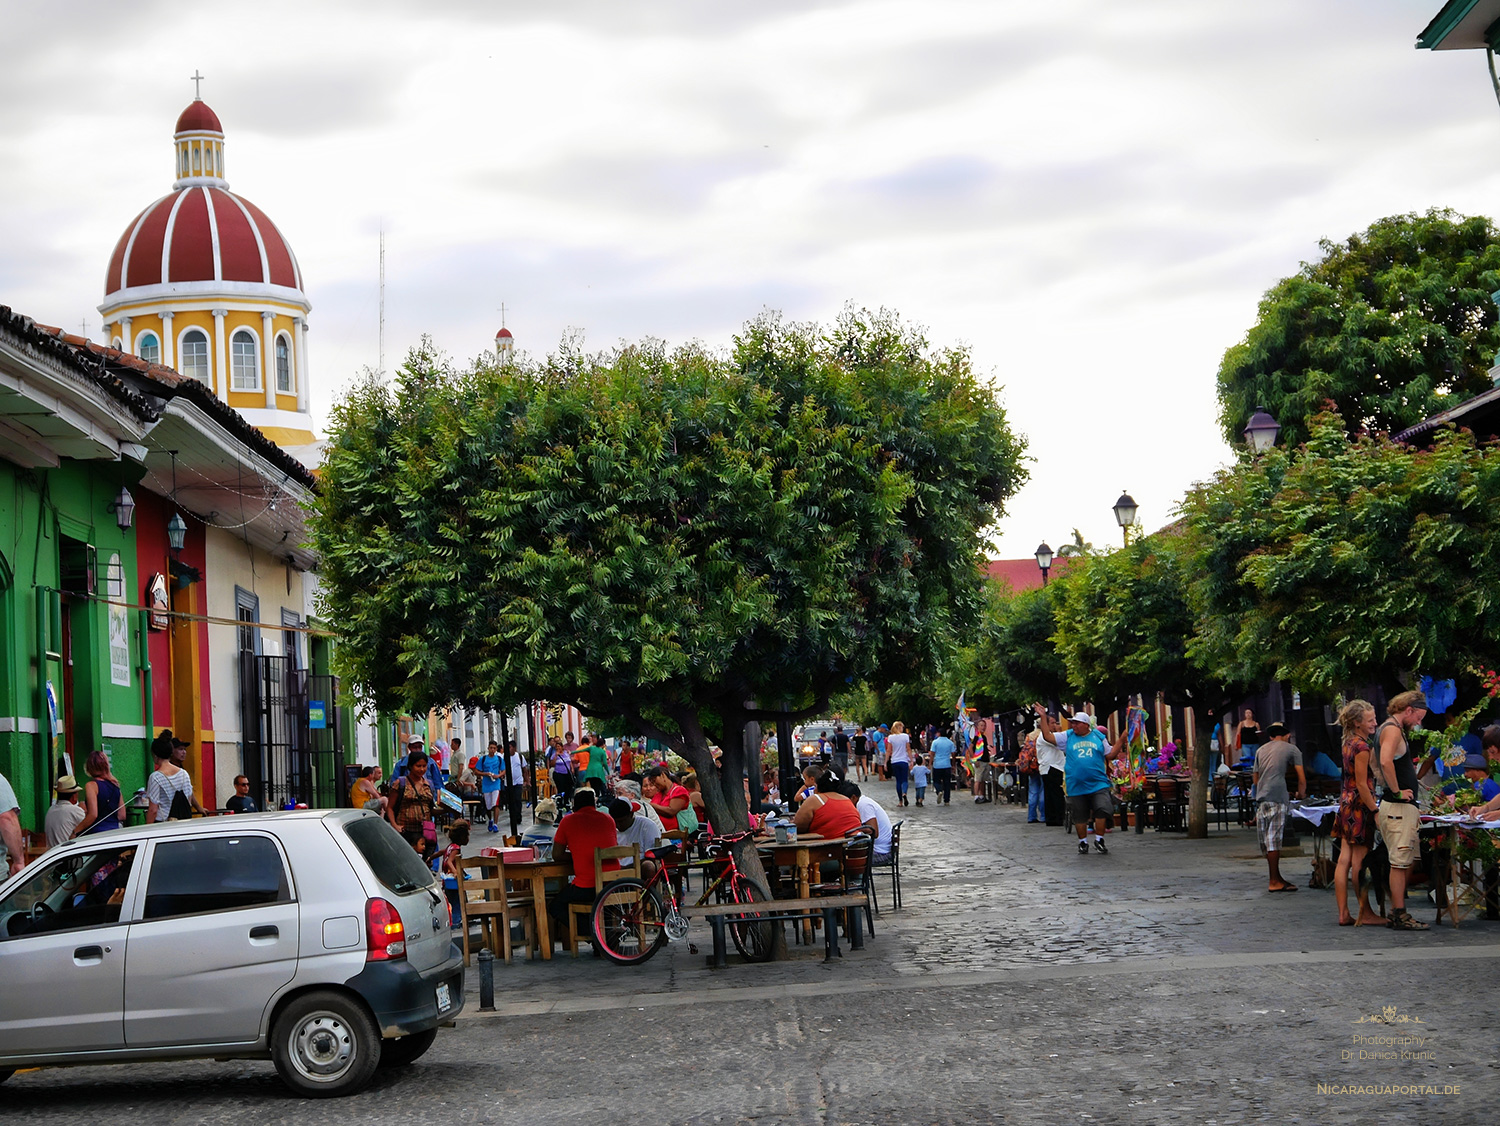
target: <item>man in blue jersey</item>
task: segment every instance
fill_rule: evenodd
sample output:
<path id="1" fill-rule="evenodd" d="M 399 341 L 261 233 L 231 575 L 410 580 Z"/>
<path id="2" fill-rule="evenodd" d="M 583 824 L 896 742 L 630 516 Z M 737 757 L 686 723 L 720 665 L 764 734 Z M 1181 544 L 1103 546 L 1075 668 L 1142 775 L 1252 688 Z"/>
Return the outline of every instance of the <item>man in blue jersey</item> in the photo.
<path id="1" fill-rule="evenodd" d="M 1078 853 L 1087 854 L 1091 842 L 1098 853 L 1107 854 L 1108 850 L 1103 839 L 1105 820 L 1114 810 L 1107 768 L 1108 761 L 1121 753 L 1125 742 L 1125 732 L 1111 748 L 1095 727 L 1093 717 L 1083 711 L 1071 716 L 1066 730 L 1059 728 L 1039 703 L 1032 706 L 1039 719 L 1043 738 L 1064 751 L 1067 800 L 1078 838 Z"/>

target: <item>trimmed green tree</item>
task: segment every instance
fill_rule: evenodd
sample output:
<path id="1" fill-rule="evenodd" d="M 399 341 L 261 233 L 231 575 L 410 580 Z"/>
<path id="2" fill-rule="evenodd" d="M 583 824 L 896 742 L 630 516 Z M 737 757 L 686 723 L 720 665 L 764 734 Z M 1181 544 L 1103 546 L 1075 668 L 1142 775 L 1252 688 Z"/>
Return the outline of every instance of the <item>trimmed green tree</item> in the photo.
<path id="1" fill-rule="evenodd" d="M 381 708 L 545 699 L 576 704 L 588 715 L 626 717 L 637 730 L 664 741 L 698 771 L 710 817 L 720 832 L 747 828 L 742 731 L 747 721 L 822 712 L 832 694 L 859 680 L 881 688 L 931 668 L 978 605 L 981 534 L 1024 480 L 1023 444 L 963 350 L 937 350 L 891 315 L 850 311 L 826 331 L 766 315 L 745 327 L 729 356 L 647 342 L 601 357 L 562 356 L 541 365 L 454 371 L 428 349 L 413 353 L 392 387 L 366 384 L 337 409 L 312 531 L 323 562 L 325 612 L 341 633 L 340 668 L 359 694 Z"/>
<path id="2" fill-rule="evenodd" d="M 1308 439 L 1310 418 L 1332 403 L 1352 430 L 1398 432 L 1489 387 L 1488 372 L 1500 343 L 1500 329 L 1491 295 L 1500 285 L 1500 241 L 1490 220 L 1438 210 L 1385 218 L 1340 243 L 1322 241 L 1323 258 L 1271 287 L 1260 303 L 1257 321 L 1243 341 L 1226 351 L 1217 376 L 1221 426 L 1230 445 L 1241 444 L 1243 429 L 1258 406 L 1265 406 L 1282 426 L 1282 441 L 1294 446 Z"/>

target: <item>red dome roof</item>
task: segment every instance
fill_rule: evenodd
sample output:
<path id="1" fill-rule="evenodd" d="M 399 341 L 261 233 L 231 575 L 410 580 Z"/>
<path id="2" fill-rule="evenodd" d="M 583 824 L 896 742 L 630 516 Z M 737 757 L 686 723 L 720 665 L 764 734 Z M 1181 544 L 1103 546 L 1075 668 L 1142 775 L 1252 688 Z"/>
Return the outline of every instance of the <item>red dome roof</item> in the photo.
<path id="1" fill-rule="evenodd" d="M 106 298 L 124 288 L 192 282 L 251 282 L 302 290 L 300 271 L 289 245 L 271 220 L 254 204 L 224 189 L 192 186 L 175 192 L 151 204 L 126 227 L 111 256 L 106 279 Z"/>
<path id="2" fill-rule="evenodd" d="M 512 339 L 512 333 L 507 329 L 502 327 L 496 334 L 495 340 L 506 339 Z"/>
<path id="3" fill-rule="evenodd" d="M 180 115 L 175 128 L 175 133 L 202 131 L 223 132 L 222 126 L 216 114 L 204 101 L 194 100 Z"/>

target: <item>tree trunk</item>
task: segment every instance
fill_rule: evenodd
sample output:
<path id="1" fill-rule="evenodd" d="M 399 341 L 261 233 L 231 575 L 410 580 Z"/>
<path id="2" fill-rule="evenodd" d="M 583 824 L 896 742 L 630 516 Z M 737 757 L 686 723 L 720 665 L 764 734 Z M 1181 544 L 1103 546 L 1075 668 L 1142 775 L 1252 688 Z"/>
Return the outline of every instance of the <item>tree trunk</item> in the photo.
<path id="1" fill-rule="evenodd" d="M 1210 742 L 1214 721 L 1212 711 L 1194 707 L 1195 735 L 1189 787 L 1188 828 L 1188 839 L 1206 839 L 1208 831 L 1208 801 L 1210 781 Z"/>

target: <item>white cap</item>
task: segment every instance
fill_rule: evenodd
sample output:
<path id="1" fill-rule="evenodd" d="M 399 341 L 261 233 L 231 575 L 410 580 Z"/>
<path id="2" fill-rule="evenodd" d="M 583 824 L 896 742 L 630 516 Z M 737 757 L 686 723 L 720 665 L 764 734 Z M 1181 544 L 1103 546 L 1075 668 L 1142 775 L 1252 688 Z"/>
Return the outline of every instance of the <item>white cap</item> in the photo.
<path id="1" fill-rule="evenodd" d="M 1069 721 L 1071 723 L 1082 723 L 1091 727 L 1094 727 L 1094 721 L 1092 716 L 1085 712 L 1077 712 L 1072 715 Z"/>

